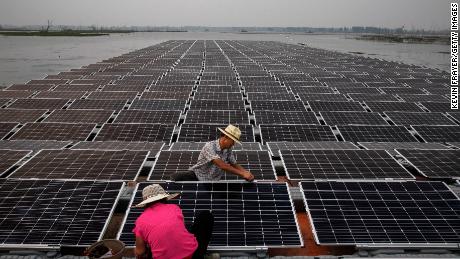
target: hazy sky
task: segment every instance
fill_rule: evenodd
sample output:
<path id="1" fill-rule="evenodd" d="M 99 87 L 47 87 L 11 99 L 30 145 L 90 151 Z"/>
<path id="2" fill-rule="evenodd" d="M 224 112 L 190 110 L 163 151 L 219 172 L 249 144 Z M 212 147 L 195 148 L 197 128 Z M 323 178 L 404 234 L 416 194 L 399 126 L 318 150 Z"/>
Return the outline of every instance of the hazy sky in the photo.
<path id="1" fill-rule="evenodd" d="M 0 0 L 0 24 L 26 25 L 33 24 L 45 24 L 48 19 L 53 20 L 53 24 L 80 25 L 112 25 L 119 26 L 126 25 L 173 26 L 190 25 L 213 26 L 302 26 L 319 27 L 362 26 L 378 26 L 395 28 L 405 25 L 407 29 L 415 28 L 434 29 L 449 29 L 450 9 L 450 1 L 443 0 L 162 0 L 60 0 Z"/>

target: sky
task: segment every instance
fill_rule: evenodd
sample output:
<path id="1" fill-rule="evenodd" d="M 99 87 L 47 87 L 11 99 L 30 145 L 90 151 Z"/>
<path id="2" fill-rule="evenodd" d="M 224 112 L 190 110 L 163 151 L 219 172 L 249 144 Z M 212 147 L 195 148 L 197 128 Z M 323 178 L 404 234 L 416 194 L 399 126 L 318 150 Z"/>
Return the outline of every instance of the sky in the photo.
<path id="1" fill-rule="evenodd" d="M 396 28 L 403 26 L 407 29 L 449 30 L 450 20 L 450 0 L 296 0 L 138 0 L 0 0 L 0 24 L 17 25 L 37 25 L 46 24 L 47 20 L 52 20 L 54 25 L 141 26 L 208 26 L 217 27 L 236 26 L 249 26 L 285 27 L 292 26 L 319 27 L 370 26 Z"/>

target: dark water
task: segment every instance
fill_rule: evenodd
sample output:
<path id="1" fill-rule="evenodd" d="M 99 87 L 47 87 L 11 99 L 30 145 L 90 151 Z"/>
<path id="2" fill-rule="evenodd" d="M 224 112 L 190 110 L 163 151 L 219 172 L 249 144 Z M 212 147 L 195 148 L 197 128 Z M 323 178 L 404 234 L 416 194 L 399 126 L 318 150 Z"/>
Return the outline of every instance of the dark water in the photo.
<path id="1" fill-rule="evenodd" d="M 356 40 L 342 35 L 303 35 L 281 34 L 244 34 L 222 33 L 134 33 L 132 34 L 113 34 L 109 36 L 95 37 L 12 37 L 0 36 L 0 85 L 9 85 L 15 83 L 23 83 L 33 79 L 38 79 L 50 74 L 54 74 L 93 63 L 168 40 L 183 39 L 210 40 L 215 39 L 258 40 L 278 41 L 295 44 L 303 43 L 309 46 L 344 52 L 362 52 L 366 56 L 419 65 L 448 71 L 450 63 L 448 53 L 450 49 L 449 45 L 426 44 L 399 44 Z"/>

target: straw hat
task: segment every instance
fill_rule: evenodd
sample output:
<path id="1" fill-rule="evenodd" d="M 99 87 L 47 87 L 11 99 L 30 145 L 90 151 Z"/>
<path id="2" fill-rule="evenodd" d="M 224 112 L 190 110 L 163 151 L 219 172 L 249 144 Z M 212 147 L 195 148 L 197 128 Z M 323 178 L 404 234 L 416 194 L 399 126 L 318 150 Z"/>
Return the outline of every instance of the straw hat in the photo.
<path id="1" fill-rule="evenodd" d="M 236 143 L 241 144 L 239 141 L 240 137 L 241 137 L 241 133 L 240 129 L 235 126 L 234 126 L 230 124 L 224 130 L 220 128 L 218 128 L 221 132 L 236 142 Z"/>
<path id="2" fill-rule="evenodd" d="M 135 207 L 143 207 L 147 204 L 156 201 L 166 198 L 168 200 L 172 199 L 178 196 L 179 195 L 178 193 L 172 194 L 170 194 L 166 193 L 164 189 L 158 184 L 152 184 L 145 187 L 142 192 L 143 200 L 142 202 L 134 206 Z"/>

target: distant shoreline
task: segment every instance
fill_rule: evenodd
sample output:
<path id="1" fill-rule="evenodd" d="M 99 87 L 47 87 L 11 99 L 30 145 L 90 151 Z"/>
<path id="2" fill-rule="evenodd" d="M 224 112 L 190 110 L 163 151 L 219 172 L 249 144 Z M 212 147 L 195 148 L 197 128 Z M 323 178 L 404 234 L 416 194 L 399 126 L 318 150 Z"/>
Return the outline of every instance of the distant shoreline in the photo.
<path id="1" fill-rule="evenodd" d="M 7 36 L 31 36 L 54 37 L 59 36 L 80 37 L 87 37 L 102 36 L 106 36 L 110 34 L 108 33 L 94 32 L 90 32 L 68 31 L 46 32 L 42 31 L 0 31 L 0 35 Z"/>
<path id="2" fill-rule="evenodd" d="M 414 35 L 399 35 L 390 34 L 386 35 L 361 35 L 354 38 L 358 40 L 378 41 L 382 42 L 399 43 L 412 43 L 433 44 L 446 44 L 446 45 L 450 44 L 450 36 L 436 36 L 420 35 L 422 36 Z"/>

